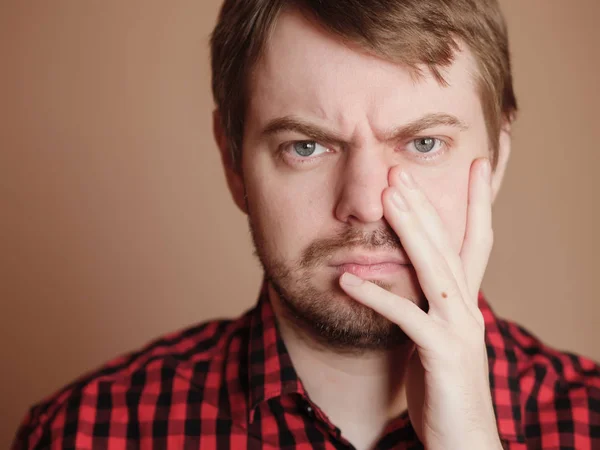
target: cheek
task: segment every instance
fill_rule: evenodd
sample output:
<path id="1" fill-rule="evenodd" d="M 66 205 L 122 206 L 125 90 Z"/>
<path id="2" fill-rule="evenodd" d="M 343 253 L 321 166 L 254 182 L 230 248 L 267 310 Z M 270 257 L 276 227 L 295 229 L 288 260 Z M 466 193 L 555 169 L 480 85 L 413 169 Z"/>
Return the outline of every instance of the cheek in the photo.
<path id="1" fill-rule="evenodd" d="M 304 180 L 300 184 L 292 178 L 279 176 L 272 173 L 267 177 L 254 173 L 246 179 L 246 184 L 250 209 L 254 226 L 258 229 L 263 246 L 271 255 L 275 255 L 280 260 L 296 259 L 305 248 L 318 237 L 324 227 L 324 223 L 330 214 L 327 204 L 328 200 L 317 183 L 311 183 Z"/>

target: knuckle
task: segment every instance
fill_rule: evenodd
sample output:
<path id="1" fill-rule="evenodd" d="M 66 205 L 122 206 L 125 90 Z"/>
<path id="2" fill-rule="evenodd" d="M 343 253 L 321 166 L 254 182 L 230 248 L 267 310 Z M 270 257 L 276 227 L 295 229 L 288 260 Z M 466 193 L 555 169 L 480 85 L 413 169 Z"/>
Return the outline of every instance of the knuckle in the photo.
<path id="1" fill-rule="evenodd" d="M 424 193 L 420 190 L 415 190 L 413 194 L 414 197 L 417 205 L 419 208 L 426 209 L 431 206 L 429 200 Z"/>

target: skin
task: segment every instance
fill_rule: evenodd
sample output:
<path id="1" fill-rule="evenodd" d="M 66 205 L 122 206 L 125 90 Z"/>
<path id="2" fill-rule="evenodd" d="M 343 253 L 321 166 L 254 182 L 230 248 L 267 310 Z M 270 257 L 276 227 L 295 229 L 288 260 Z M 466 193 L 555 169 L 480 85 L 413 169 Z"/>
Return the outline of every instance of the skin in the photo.
<path id="1" fill-rule="evenodd" d="M 414 428 L 428 448 L 479 448 L 499 446 L 489 391 L 482 319 L 475 301 L 491 248 L 491 206 L 500 186 L 510 151 L 509 128 L 505 126 L 499 138 L 499 163 L 489 178 L 480 174 L 489 154 L 485 123 L 473 79 L 477 68 L 469 51 L 464 46 L 444 75 L 449 85 L 443 88 L 426 70 L 423 78 L 416 81 L 405 67 L 375 57 L 338 40 L 295 11 L 282 14 L 249 82 L 250 92 L 246 118 L 241 172 L 234 169 L 217 110 L 213 127 L 234 201 L 249 217 L 258 254 L 268 276 L 274 278 L 270 295 L 284 341 L 308 394 L 356 448 L 368 448 L 376 442 L 389 420 L 408 408 Z M 412 263 L 384 276 L 367 276 L 368 281 L 355 286 L 345 284 L 327 263 L 348 251 L 365 255 L 383 249 Z M 431 114 L 449 116 L 464 126 L 438 125 L 390 139 L 390 132 Z M 313 126 L 337 138 L 331 141 L 298 130 L 266 131 L 282 117 Z M 309 323 L 324 319 L 347 334 L 338 342 Z M 378 234 L 397 238 L 396 244 L 368 247 L 366 237 Z M 328 249 L 318 261 L 302 266 L 308 248 Z M 432 152 L 419 153 L 414 139 L 435 138 Z M 302 157 L 296 150 L 299 141 L 314 141 L 314 154 Z M 301 321 L 310 303 L 322 315 Z M 412 189 L 401 182 L 401 172 L 410 175 Z M 335 239 L 350 233 L 363 237 L 353 241 Z M 393 196 L 404 198 L 407 208 L 398 208 Z"/>

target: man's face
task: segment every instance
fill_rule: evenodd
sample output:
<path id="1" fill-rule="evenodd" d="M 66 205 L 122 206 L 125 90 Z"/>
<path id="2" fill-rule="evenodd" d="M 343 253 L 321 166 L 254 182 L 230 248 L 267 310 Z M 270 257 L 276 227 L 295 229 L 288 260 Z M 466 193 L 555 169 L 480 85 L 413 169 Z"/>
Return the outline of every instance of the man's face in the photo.
<path id="1" fill-rule="evenodd" d="M 377 58 L 343 44 L 300 14 L 288 12 L 280 17 L 264 54 L 257 64 L 249 82 L 249 97 L 244 136 L 242 169 L 247 211 L 258 255 L 278 295 L 274 300 L 290 320 L 332 345 L 350 349 L 386 348 L 403 340 L 403 333 L 387 320 L 345 295 L 337 285 L 341 272 L 348 270 L 426 308 L 426 303 L 412 267 L 398 239 L 383 217 L 382 192 L 389 185 L 390 170 L 397 166 L 411 173 L 440 215 L 456 253 L 460 251 L 465 231 L 469 170 L 474 158 L 489 156 L 486 128 L 474 80 L 476 66 L 469 52 L 463 50 L 444 74 L 449 86 L 443 87 L 425 69 L 423 78 L 416 80 L 406 68 Z"/>

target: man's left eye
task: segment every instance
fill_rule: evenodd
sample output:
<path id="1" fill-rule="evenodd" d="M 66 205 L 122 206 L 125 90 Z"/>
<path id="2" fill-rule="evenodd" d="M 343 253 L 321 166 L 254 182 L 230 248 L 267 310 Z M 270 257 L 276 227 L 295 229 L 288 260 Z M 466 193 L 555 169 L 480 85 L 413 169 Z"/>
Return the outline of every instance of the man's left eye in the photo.
<path id="1" fill-rule="evenodd" d="M 411 145 L 420 153 L 430 153 L 435 150 L 436 150 L 444 143 L 439 139 L 431 137 L 423 137 L 421 138 L 415 139 L 411 141 Z"/>
<path id="2" fill-rule="evenodd" d="M 292 147 L 297 156 L 298 155 L 304 157 L 308 157 L 312 156 L 327 152 L 328 150 L 327 148 L 321 145 L 314 141 L 300 141 L 292 144 Z"/>

